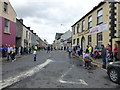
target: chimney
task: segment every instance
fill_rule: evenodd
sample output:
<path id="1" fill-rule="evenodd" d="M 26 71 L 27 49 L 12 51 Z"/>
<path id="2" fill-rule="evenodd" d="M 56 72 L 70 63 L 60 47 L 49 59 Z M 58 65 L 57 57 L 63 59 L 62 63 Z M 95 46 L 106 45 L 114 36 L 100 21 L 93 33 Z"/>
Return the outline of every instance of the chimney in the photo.
<path id="1" fill-rule="evenodd" d="M 23 19 L 19 19 L 21 23 L 23 23 Z"/>
<path id="2" fill-rule="evenodd" d="M 33 30 L 30 31 L 33 33 Z"/>
<path id="3" fill-rule="evenodd" d="M 28 27 L 26 28 L 30 30 L 30 27 Z"/>

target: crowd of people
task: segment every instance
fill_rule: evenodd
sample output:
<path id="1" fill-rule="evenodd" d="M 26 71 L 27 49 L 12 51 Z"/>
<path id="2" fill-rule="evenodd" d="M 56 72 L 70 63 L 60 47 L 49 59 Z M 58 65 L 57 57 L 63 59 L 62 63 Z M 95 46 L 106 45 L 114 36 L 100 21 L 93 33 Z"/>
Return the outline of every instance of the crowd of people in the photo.
<path id="1" fill-rule="evenodd" d="M 114 48 L 112 53 L 111 45 L 110 47 L 109 43 L 106 47 L 102 44 L 99 48 L 96 44 L 95 47 L 91 46 L 92 45 L 87 45 L 86 49 L 85 50 L 84 52 L 81 46 L 75 46 L 72 48 L 73 47 L 69 47 L 67 51 L 69 52 L 69 57 L 71 57 L 71 55 L 74 56 L 76 54 L 80 56 L 83 56 L 83 58 L 85 62 L 85 67 L 91 66 L 90 65 L 90 61 L 91 63 L 92 59 L 101 58 L 103 63 L 102 67 L 106 69 L 106 66 L 107 62 L 113 62 L 113 60 L 116 61 L 120 60 L 118 58 L 118 50 L 119 52 L 117 44 L 114 44 Z"/>
<path id="2" fill-rule="evenodd" d="M 29 47 L 25 46 L 24 48 L 21 46 L 17 47 L 14 45 L 6 45 L 8 44 L 5 45 L 0 48 L 1 52 L 1 57 L 4 57 L 2 58 L 6 57 L 7 59 L 7 61 L 9 61 L 11 57 L 13 63 L 16 59 L 15 56 L 18 55 L 18 56 L 30 54 L 37 48 L 35 46 L 37 45 L 35 45 L 31 47 Z"/>

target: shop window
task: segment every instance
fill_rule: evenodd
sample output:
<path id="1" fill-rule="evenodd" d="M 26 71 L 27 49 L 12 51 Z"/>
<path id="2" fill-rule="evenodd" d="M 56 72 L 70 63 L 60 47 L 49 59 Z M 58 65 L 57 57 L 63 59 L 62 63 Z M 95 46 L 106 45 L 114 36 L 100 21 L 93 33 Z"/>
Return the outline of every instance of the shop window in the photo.
<path id="1" fill-rule="evenodd" d="M 6 33 L 10 33 L 10 21 L 6 19 L 5 18 L 4 27 L 4 32 Z"/>
<path id="2" fill-rule="evenodd" d="M 85 21 L 86 20 L 82 21 L 82 33 L 85 29 Z"/>
<path id="3" fill-rule="evenodd" d="M 77 24 L 77 33 L 79 33 L 79 24 Z"/>
<path id="4" fill-rule="evenodd" d="M 88 45 L 92 45 L 92 36 L 90 34 L 88 37 Z"/>
<path id="5" fill-rule="evenodd" d="M 92 28 L 92 16 L 91 16 L 89 17 L 88 18 L 88 29 Z"/>
<path id="6" fill-rule="evenodd" d="M 100 9 L 97 14 L 97 23 L 98 25 L 102 23 L 103 13 L 103 11 L 104 10 Z"/>
<path id="7" fill-rule="evenodd" d="M 97 44 L 100 49 L 101 47 L 102 42 L 103 38 L 102 40 L 103 36 L 102 38 L 102 33 L 98 33 L 97 36 Z"/>
<path id="8" fill-rule="evenodd" d="M 4 12 L 7 12 L 8 10 L 8 5 L 5 1 L 4 3 Z"/>

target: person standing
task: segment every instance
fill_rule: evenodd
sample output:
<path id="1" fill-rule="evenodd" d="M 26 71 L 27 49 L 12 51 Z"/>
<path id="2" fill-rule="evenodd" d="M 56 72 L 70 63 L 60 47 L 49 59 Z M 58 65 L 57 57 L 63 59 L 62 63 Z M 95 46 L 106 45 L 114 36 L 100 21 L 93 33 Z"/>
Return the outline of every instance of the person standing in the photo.
<path id="1" fill-rule="evenodd" d="M 114 44 L 114 53 L 115 61 L 118 61 L 118 57 L 117 56 L 118 52 L 118 48 L 117 44 Z"/>
<path id="2" fill-rule="evenodd" d="M 15 59 L 16 50 L 14 45 L 11 52 L 12 63 L 13 62 L 17 59 Z"/>
<path id="3" fill-rule="evenodd" d="M 34 53 L 34 61 L 36 61 L 36 55 L 37 57 L 36 52 L 38 51 L 34 50 L 33 55 Z"/>
<path id="4" fill-rule="evenodd" d="M 69 58 L 71 58 L 72 48 L 73 47 L 69 47 L 68 50 L 68 54 Z"/>
<path id="5" fill-rule="evenodd" d="M 89 51 L 90 57 L 92 57 L 93 47 L 90 45 L 88 49 Z"/>
<path id="6" fill-rule="evenodd" d="M 19 47 L 18 50 L 18 54 L 20 57 L 21 53 L 21 47 Z"/>
<path id="7" fill-rule="evenodd" d="M 101 44 L 102 52 L 101 50 L 101 55 L 103 63 L 102 68 L 106 69 L 106 49 L 103 44 L 102 46 Z"/>
<path id="8" fill-rule="evenodd" d="M 7 51 L 7 61 L 9 61 L 9 58 L 11 54 L 12 48 L 9 44 L 8 46 Z"/>

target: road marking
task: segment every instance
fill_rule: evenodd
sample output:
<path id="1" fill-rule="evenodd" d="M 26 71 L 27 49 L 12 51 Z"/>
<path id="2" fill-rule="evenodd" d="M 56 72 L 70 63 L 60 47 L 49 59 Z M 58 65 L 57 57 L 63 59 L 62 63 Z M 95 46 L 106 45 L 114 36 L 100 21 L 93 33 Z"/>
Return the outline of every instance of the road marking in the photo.
<path id="1" fill-rule="evenodd" d="M 70 81 L 66 81 L 62 79 L 71 71 L 74 66 L 73 64 L 71 68 L 69 68 L 69 70 L 62 75 L 58 81 L 61 83 L 66 84 L 82 84 L 87 86 L 88 85 L 84 80 L 80 79 L 75 81 L 77 82 Z"/>
<path id="2" fill-rule="evenodd" d="M 9 78 L 2 81 L 0 81 L 0 89 L 4 88 L 13 84 L 23 79 L 33 75 L 41 70 L 50 63 L 54 61 L 49 59 L 47 61 L 42 64 L 38 65 L 35 67 L 34 67 L 27 71 L 20 73 L 20 74 L 13 77 L 9 77 Z M 1 82 L 2 82 L 2 83 L 1 84 Z"/>

